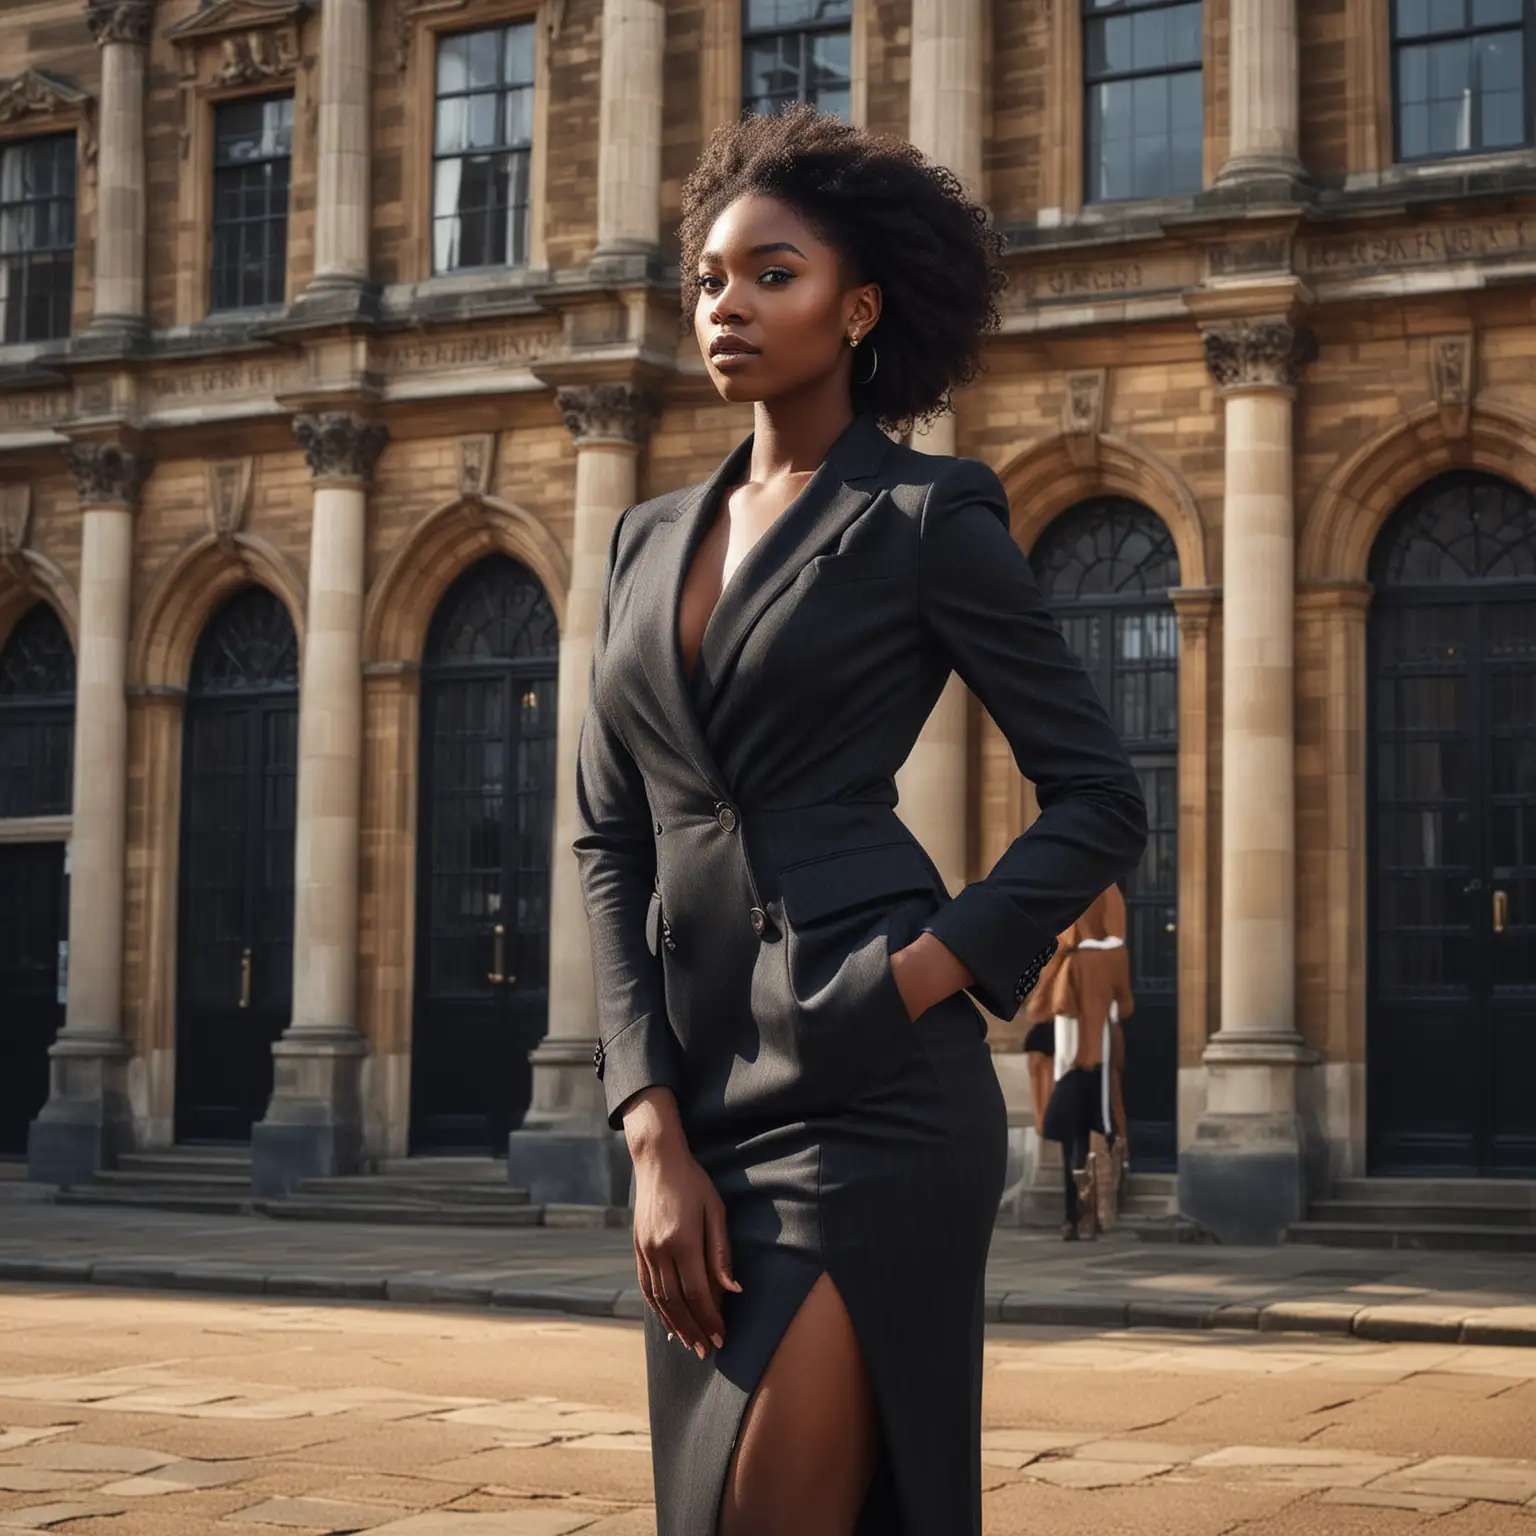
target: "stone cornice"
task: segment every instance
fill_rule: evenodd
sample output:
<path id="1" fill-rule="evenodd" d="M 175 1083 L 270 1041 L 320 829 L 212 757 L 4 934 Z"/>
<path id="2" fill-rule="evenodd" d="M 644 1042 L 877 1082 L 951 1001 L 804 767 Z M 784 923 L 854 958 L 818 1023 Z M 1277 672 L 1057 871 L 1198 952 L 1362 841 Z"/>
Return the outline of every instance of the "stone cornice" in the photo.
<path id="1" fill-rule="evenodd" d="M 603 383 L 590 385 L 566 385 L 557 389 L 555 399 L 566 427 L 578 447 L 597 442 L 622 443 L 637 446 L 644 445 L 660 413 L 660 398 L 655 392 L 626 384 Z"/>
<path id="2" fill-rule="evenodd" d="M 132 508 L 137 506 L 141 490 L 153 466 L 152 456 L 113 440 L 73 442 L 65 450 L 68 465 L 76 480 L 78 498 L 82 506 L 116 505 Z"/>
<path id="3" fill-rule="evenodd" d="M 124 43 L 146 46 L 151 40 L 155 0 L 87 0 L 87 22 L 97 44 Z"/>
<path id="4" fill-rule="evenodd" d="M 329 411 L 296 416 L 293 426 L 294 437 L 304 450 L 315 481 L 368 485 L 371 481 L 376 463 L 388 440 L 388 431 L 385 426 L 353 412 Z"/>
<path id="5" fill-rule="evenodd" d="M 0 83 L 0 125 L 24 120 L 86 111 L 92 99 L 90 93 L 78 87 L 65 77 L 43 69 L 32 67 Z"/>

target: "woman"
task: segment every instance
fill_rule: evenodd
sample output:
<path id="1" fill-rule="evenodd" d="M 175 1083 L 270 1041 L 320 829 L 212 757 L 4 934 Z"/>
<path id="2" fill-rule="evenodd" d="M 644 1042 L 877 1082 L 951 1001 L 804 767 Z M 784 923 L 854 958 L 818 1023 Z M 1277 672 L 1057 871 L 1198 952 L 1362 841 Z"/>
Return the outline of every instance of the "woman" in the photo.
<path id="1" fill-rule="evenodd" d="M 610 547 L 579 759 L 579 854 L 601 1010 L 596 1066 L 635 1163 L 634 1245 L 643 1295 L 660 1536 L 845 1536 L 858 1531 L 928 1536 L 980 1530 L 979 1422 L 983 1269 L 1005 1167 L 1005 1113 L 974 1003 L 1010 1016 L 1030 989 L 1058 930 L 1141 854 L 1145 818 L 1135 776 L 1092 688 L 1042 604 L 995 475 L 978 463 L 918 455 L 879 429 L 944 409 L 950 387 L 973 378 L 1001 285 L 996 240 L 951 173 L 830 118 L 800 109 L 722 128 L 685 185 L 681 239 L 686 304 L 711 380 L 725 400 L 753 404 L 755 431 L 703 485 L 641 503 L 621 517 Z M 997 719 L 1038 790 L 1043 814 L 988 875 L 950 901 L 934 866 L 896 816 L 893 778 L 954 669 Z"/>
<path id="2" fill-rule="evenodd" d="M 1093 1134 L 1126 1141 L 1122 1091 L 1124 1048 L 1123 1022 L 1134 1008 L 1125 938 L 1126 916 L 1124 899 L 1118 887 L 1111 886 L 1058 938 L 1058 949 L 1029 1004 L 1031 1013 L 1048 1014 L 1053 1022 L 1055 1086 L 1044 1115 L 1043 1135 L 1061 1143 L 1066 1201 L 1063 1237 L 1068 1240 L 1095 1235 L 1099 1224 L 1098 1193 L 1091 1178 L 1078 1182 L 1088 1168 Z M 1090 1201 L 1086 1213 L 1080 1207 L 1085 1184 Z"/>

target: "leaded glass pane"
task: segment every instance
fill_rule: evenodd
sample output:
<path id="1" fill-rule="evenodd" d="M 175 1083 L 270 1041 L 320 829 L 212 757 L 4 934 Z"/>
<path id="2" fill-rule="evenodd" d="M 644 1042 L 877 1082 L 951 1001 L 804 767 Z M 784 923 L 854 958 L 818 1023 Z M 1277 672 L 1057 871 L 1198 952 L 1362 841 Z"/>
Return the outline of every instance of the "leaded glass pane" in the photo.
<path id="1" fill-rule="evenodd" d="M 287 609 L 275 595 L 263 588 L 249 586 L 237 594 L 220 609 L 201 636 L 194 658 L 190 690 L 195 695 L 239 693 L 297 688 L 298 682 L 298 650 L 296 636 Z"/>
<path id="2" fill-rule="evenodd" d="M 75 678 L 75 655 L 61 620 L 49 605 L 38 603 L 19 620 L 0 652 L 0 817 L 65 814 L 71 807 Z"/>
<path id="3" fill-rule="evenodd" d="M 1527 80 L 1530 54 L 1530 0 L 1394 0 L 1396 117 L 1399 158 L 1406 160 L 1498 150 L 1531 143 Z"/>
<path id="4" fill-rule="evenodd" d="M 7 344 L 59 339 L 70 334 L 73 303 L 76 181 L 76 139 L 72 133 L 25 140 L 0 147 L 0 323 L 0 340 Z"/>
<path id="5" fill-rule="evenodd" d="M 1437 585 L 1486 580 L 1536 580 L 1536 499 L 1521 488 L 1490 475 L 1458 472 L 1431 480 L 1411 496 L 1389 526 L 1378 545 L 1372 564 L 1372 579 L 1381 586 Z"/>
<path id="6" fill-rule="evenodd" d="M 293 97 L 288 95 L 263 98 L 249 98 L 218 105 L 215 116 L 212 310 L 279 306 L 285 299 L 293 123 Z"/>
<path id="7" fill-rule="evenodd" d="M 852 0 L 743 0 L 743 110 L 748 113 L 770 114 L 801 101 L 847 119 L 850 106 Z"/>
<path id="8" fill-rule="evenodd" d="M 554 612 L 541 583 L 523 566 L 505 558 L 492 558 L 474 567 L 448 591 L 435 617 L 427 645 L 426 661 L 437 664 L 553 657 L 558 653 L 558 627 Z"/>

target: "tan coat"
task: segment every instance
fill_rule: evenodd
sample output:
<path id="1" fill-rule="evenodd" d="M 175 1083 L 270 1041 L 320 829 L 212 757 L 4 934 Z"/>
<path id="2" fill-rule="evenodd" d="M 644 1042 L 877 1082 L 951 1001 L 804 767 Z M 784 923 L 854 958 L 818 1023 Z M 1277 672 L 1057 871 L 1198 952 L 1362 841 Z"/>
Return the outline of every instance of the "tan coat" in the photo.
<path id="1" fill-rule="evenodd" d="M 1109 1018 L 1111 1002 L 1115 1003 L 1119 1020 L 1123 1022 L 1134 1010 L 1128 951 L 1125 946 L 1126 914 L 1124 899 L 1117 885 L 1102 892 L 1089 909 L 1058 938 L 1058 951 L 1046 966 L 1026 1005 L 1026 1018 L 1031 1024 L 1065 1016 L 1079 1020 L 1078 1050 L 1071 1066 L 1092 1069 L 1102 1064 L 1104 1025 Z M 1110 949 L 1083 947 L 1083 941 L 1101 941 L 1108 938 L 1121 938 L 1121 946 Z"/>

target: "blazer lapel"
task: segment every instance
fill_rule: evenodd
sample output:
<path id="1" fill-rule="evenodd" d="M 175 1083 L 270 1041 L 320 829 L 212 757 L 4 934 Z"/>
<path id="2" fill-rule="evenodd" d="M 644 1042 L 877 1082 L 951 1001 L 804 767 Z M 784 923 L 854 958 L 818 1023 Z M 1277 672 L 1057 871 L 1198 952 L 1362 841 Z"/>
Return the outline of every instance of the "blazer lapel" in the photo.
<path id="1" fill-rule="evenodd" d="M 844 432 L 801 494 L 760 538 L 726 585 L 707 626 L 690 683 L 696 720 L 707 721 L 712 707 L 750 633 L 774 601 L 796 579 L 810 559 L 827 548 L 867 508 L 877 487 L 861 488 L 856 483 L 874 478 L 891 444 L 871 418 L 859 416 Z M 709 518 L 696 515 L 705 527 Z M 682 592 L 680 575 L 675 594 Z"/>
<path id="2" fill-rule="evenodd" d="M 656 524 L 650 533 L 645 565 L 647 590 L 637 605 L 636 627 L 640 662 L 680 743 L 702 779 L 724 799 L 728 790 L 692 703 L 679 645 L 677 621 L 683 586 L 698 545 L 710 525 L 724 490 L 743 476 L 752 443 L 749 437 L 723 461 L 707 482 L 693 488 L 680 499 L 674 517 Z"/>

